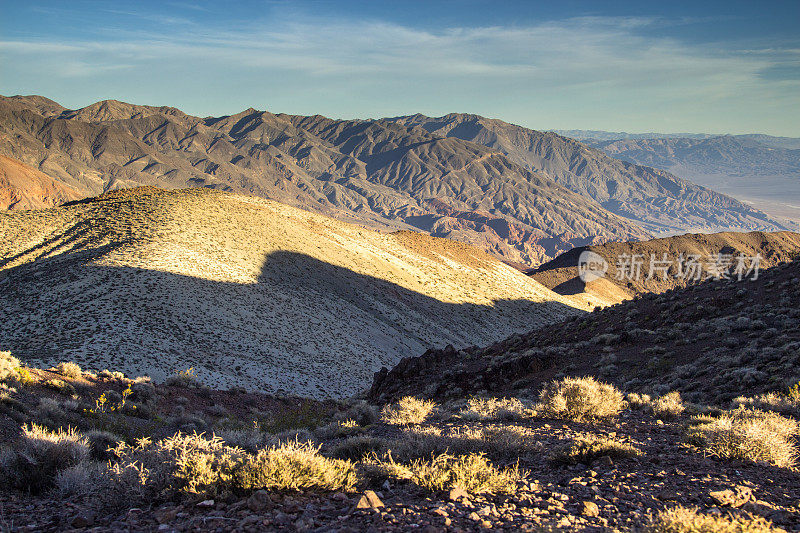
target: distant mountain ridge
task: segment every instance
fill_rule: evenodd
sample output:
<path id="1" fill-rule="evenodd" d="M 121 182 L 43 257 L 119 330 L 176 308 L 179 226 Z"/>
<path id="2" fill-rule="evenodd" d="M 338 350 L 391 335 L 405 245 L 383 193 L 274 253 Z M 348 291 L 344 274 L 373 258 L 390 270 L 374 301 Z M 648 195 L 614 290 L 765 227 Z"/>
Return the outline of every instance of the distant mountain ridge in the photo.
<path id="1" fill-rule="evenodd" d="M 89 196 L 108 190 L 149 184 L 169 188 L 193 186 L 212 188 L 269 198 L 346 220 L 389 229 L 413 229 L 474 244 L 505 259 L 525 263 L 537 263 L 572 247 L 599 242 L 646 238 L 649 234 L 637 225 L 608 212 L 592 200 L 581 197 L 541 175 L 519 167 L 502 154 L 478 144 L 433 135 L 421 128 L 402 126 L 391 121 L 333 120 L 318 116 L 277 115 L 250 109 L 231 116 L 202 118 L 190 116 L 174 108 L 135 105 L 106 100 L 78 110 L 67 110 L 41 97 L 0 98 L 0 152 L 34 166 Z"/>
<path id="2" fill-rule="evenodd" d="M 416 230 L 473 244 L 506 260 L 526 264 L 538 264 L 576 246 L 645 239 L 653 232 L 673 232 L 693 228 L 781 229 L 779 223 L 737 201 L 659 171 L 620 162 L 577 142 L 495 121 L 514 131 L 519 144 L 492 144 L 489 133 L 468 134 L 469 120 L 459 120 L 458 128 L 431 128 L 428 120 L 418 118 L 367 120 L 335 120 L 324 117 L 276 114 L 249 109 L 231 116 L 199 118 L 172 107 L 141 106 L 108 99 L 77 110 L 69 110 L 45 97 L 0 97 L 0 153 L 36 168 L 87 197 L 112 189 L 149 185 L 169 188 L 205 187 L 268 198 L 371 227 Z"/>
<path id="3" fill-rule="evenodd" d="M 786 229 L 782 223 L 737 200 L 687 181 L 662 170 L 617 160 L 599 150 L 552 132 L 539 132 L 499 120 L 468 114 L 455 113 L 436 118 L 418 114 L 392 119 L 401 124 L 419 126 L 434 134 L 476 142 L 505 153 L 510 160 L 527 169 L 544 174 L 574 192 L 593 199 L 609 211 L 635 222 L 655 233 L 679 233 L 694 229 L 708 231 L 724 229 L 775 230 Z"/>
<path id="4" fill-rule="evenodd" d="M 796 137 L 775 136 L 755 133 L 751 134 L 720 134 L 698 133 L 659 133 L 653 132 L 641 133 L 614 132 L 598 130 L 551 130 L 560 135 L 582 141 L 601 141 L 655 139 L 670 139 L 675 138 L 700 140 L 718 137 L 731 137 L 745 142 L 752 141 L 760 144 L 765 147 L 791 149 L 800 149 L 800 138 Z"/>

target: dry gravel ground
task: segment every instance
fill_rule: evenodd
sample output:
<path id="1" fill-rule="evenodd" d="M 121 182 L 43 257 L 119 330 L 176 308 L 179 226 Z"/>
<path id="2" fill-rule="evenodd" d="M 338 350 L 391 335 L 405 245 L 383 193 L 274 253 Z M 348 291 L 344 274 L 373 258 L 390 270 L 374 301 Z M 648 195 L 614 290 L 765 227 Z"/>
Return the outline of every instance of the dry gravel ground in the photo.
<path id="1" fill-rule="evenodd" d="M 518 271 L 468 245 L 408 232 L 383 234 L 271 201 L 199 189 L 172 191 L 148 188 L 124 190 L 56 209 L 0 214 L 0 336 L 4 348 L 33 366 L 46 366 L 68 359 L 95 370 L 111 368 L 135 375 L 147 374 L 159 381 L 191 366 L 206 384 L 219 389 L 237 384 L 252 389 L 314 397 L 344 397 L 364 389 L 377 369 L 395 364 L 404 354 L 419 353 L 433 346 L 485 344 L 578 313 L 559 296 Z"/>
<path id="2" fill-rule="evenodd" d="M 688 416 L 662 423 L 647 413 L 627 411 L 614 422 L 589 424 L 542 419 L 519 422 L 472 422 L 455 419 L 425 424 L 424 429 L 458 434 L 470 429 L 513 428 L 525 435 L 531 449 L 513 458 L 499 456 L 496 464 L 518 463 L 528 474 L 510 495 L 453 494 L 422 489 L 412 484 L 393 480 L 374 488 L 383 507 L 356 508 L 366 488 L 347 493 L 276 492 L 211 501 L 202 498 L 156 503 L 150 507 L 129 509 L 113 514 L 99 512 L 84 504 L 45 497 L 31 497 L 16 493 L 0 492 L 1 528 L 11 531 L 64 531 L 69 529 L 100 531 L 402 531 L 474 531 L 488 529 L 503 531 L 542 531 L 541 526 L 576 531 L 631 531 L 645 525 L 660 510 L 680 505 L 694 506 L 711 515 L 763 516 L 786 531 L 800 531 L 800 478 L 797 471 L 756 464 L 715 460 L 684 442 Z M 641 457 L 614 459 L 603 457 L 589 464 L 557 465 L 547 460 L 552 451 L 587 433 L 611 438 L 637 447 L 642 453 Z M 403 433 L 422 429 L 418 426 L 405 429 L 379 424 L 364 430 L 367 434 L 404 438 Z M 729 489 L 741 496 L 722 506 L 710 494 Z"/>

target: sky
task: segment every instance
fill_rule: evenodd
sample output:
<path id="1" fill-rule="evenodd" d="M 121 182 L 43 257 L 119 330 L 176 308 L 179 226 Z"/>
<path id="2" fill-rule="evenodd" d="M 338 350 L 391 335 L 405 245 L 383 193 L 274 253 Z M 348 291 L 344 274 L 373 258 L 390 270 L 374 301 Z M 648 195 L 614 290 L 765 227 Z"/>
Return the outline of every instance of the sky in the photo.
<path id="1" fill-rule="evenodd" d="M 250 108 L 303 115 L 320 114 L 335 118 L 373 118 L 421 113 L 437 117 L 450 112 L 476 113 L 537 129 L 588 129 L 635 132 L 754 133 L 800 137 L 800 2 L 738 1 L 598 2 L 594 0 L 524 1 L 430 0 L 202 1 L 0 1 L 0 95 L 42 94 L 72 109 L 110 98 L 141 104 L 174 106 L 198 116 L 221 116 Z"/>

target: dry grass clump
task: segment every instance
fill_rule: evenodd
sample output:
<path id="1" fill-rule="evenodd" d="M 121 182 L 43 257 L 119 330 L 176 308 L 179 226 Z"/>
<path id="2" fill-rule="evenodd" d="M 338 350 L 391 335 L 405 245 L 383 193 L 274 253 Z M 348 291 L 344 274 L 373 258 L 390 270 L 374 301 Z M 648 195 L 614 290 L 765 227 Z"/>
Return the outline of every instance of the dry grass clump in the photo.
<path id="1" fill-rule="evenodd" d="M 775 413 L 741 408 L 735 411 L 724 412 L 717 418 L 710 420 L 699 420 L 699 424 L 692 428 L 689 433 L 690 440 L 704 449 L 709 455 L 722 458 L 747 460 L 755 462 L 762 461 L 781 467 L 792 467 L 797 463 L 798 449 L 792 438 L 798 433 L 798 422 Z"/>
<path id="2" fill-rule="evenodd" d="M 195 370 L 192 366 L 184 370 L 176 371 L 174 375 L 170 376 L 165 382 L 166 385 L 186 388 L 193 387 L 199 387 L 199 381 Z"/>
<path id="3" fill-rule="evenodd" d="M 625 405 L 622 393 L 613 386 L 598 381 L 591 377 L 579 378 L 567 377 L 561 380 L 549 383 L 543 388 L 540 394 L 541 407 L 543 412 L 553 417 L 579 421 L 609 417 L 618 415 Z"/>
<path id="4" fill-rule="evenodd" d="M 772 533 L 783 532 L 784 530 L 773 526 L 771 522 L 763 518 L 750 515 L 714 515 L 702 514 L 695 508 L 688 508 L 679 506 L 674 508 L 661 511 L 643 531 L 650 533 Z"/>
<path id="5" fill-rule="evenodd" d="M 629 393 L 624 396 L 629 406 L 634 409 L 640 409 L 645 407 L 651 404 L 651 397 L 646 394 L 633 393 Z"/>
<path id="6" fill-rule="evenodd" d="M 678 417 L 684 412 L 685 407 L 679 391 L 673 391 L 650 402 L 650 408 L 655 416 L 661 419 L 670 419 Z"/>
<path id="7" fill-rule="evenodd" d="M 278 447 L 273 447 L 262 451 L 247 460 L 237 471 L 235 477 L 237 488 L 246 489 L 289 490 L 307 489 L 330 490 L 348 490 L 354 487 L 357 480 L 356 470 L 350 461 L 326 458 L 319 454 L 319 448 L 310 443 L 290 442 Z"/>
<path id="8" fill-rule="evenodd" d="M 17 370 L 20 366 L 20 361 L 16 358 L 12 356 L 11 352 L 7 351 L 0 351 L 0 382 L 4 381 L 10 378 L 15 380 L 18 374 Z"/>
<path id="9" fill-rule="evenodd" d="M 22 440 L 12 448 L 4 449 L 0 454 L 0 477 L 3 485 L 38 494 L 53 486 L 55 478 L 59 470 L 71 467 L 84 461 L 88 458 L 90 450 L 88 440 L 73 429 L 50 431 L 43 427 L 33 424 L 23 427 Z"/>
<path id="10" fill-rule="evenodd" d="M 262 448 L 275 444 L 276 440 L 275 436 L 264 431 L 256 425 L 243 428 L 221 429 L 216 429 L 213 435 L 219 438 L 229 446 L 240 448 L 251 453 L 255 453 Z"/>
<path id="11" fill-rule="evenodd" d="M 487 398 L 473 397 L 468 400 L 466 408 L 460 414 L 461 417 L 468 420 L 517 420 L 531 416 L 530 409 L 525 406 L 518 398 Z"/>
<path id="12" fill-rule="evenodd" d="M 370 470 L 372 475 L 378 474 L 410 481 L 419 486 L 430 490 L 439 491 L 459 487 L 473 494 L 488 493 L 513 493 L 517 488 L 518 483 L 524 478 L 517 466 L 505 468 L 497 468 L 482 454 L 472 454 L 456 456 L 448 454 L 442 454 L 426 459 L 418 459 L 406 464 L 397 463 L 389 453 L 381 459 L 374 457 L 363 464 Z"/>
<path id="13" fill-rule="evenodd" d="M 789 394 L 784 395 L 773 392 L 753 397 L 747 397 L 741 396 L 734 399 L 733 402 L 737 407 L 742 407 L 766 411 L 770 411 L 798 418 L 800 418 L 800 398 L 795 399 Z"/>
<path id="14" fill-rule="evenodd" d="M 415 398 L 416 397 L 406 396 L 394 403 L 384 406 L 381 412 L 381 420 L 388 424 L 401 425 L 420 424 L 428 417 L 437 405 L 432 401 Z"/>
<path id="15" fill-rule="evenodd" d="M 550 461 L 561 464 L 589 464 L 601 457 L 607 456 L 613 459 L 621 459 L 638 457 L 644 454 L 638 448 L 626 443 L 606 437 L 598 437 L 594 435 L 586 435 L 576 439 L 569 445 L 554 451 L 550 457 Z"/>
<path id="16" fill-rule="evenodd" d="M 359 461 L 371 455 L 376 454 L 381 455 L 391 449 L 397 441 L 366 435 L 359 435 L 349 437 L 329 447 L 327 453 L 330 457 L 354 461 Z"/>
<path id="17" fill-rule="evenodd" d="M 72 379 L 76 379 L 82 377 L 83 372 L 79 365 L 73 362 L 61 362 L 55 367 L 57 372 L 66 377 Z"/>

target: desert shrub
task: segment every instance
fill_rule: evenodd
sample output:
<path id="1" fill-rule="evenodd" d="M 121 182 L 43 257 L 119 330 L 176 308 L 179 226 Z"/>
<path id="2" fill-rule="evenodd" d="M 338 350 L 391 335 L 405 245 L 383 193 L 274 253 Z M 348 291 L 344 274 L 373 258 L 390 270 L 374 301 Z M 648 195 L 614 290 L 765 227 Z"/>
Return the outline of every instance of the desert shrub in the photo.
<path id="1" fill-rule="evenodd" d="M 68 468 L 59 471 L 56 476 L 54 482 L 57 495 L 62 498 L 84 498 L 96 495 L 99 487 L 98 481 L 101 479 L 106 466 L 102 463 L 94 461 L 84 461 Z"/>
<path id="2" fill-rule="evenodd" d="M 5 485 L 37 494 L 53 486 L 54 480 L 59 471 L 81 463 L 89 457 L 89 447 L 87 439 L 73 429 L 50 431 L 43 427 L 33 424 L 24 426 L 21 440 L 12 448 L 6 449 L 0 457 L 0 475 Z"/>
<path id="3" fill-rule="evenodd" d="M 776 528 L 766 519 L 749 515 L 716 515 L 702 514 L 695 508 L 679 507 L 660 511 L 653 520 L 643 529 L 647 533 L 769 533 L 783 531 L 782 529 Z"/>
<path id="4" fill-rule="evenodd" d="M 124 373 L 117 371 L 112 371 L 105 369 L 98 373 L 98 377 L 109 380 L 116 380 L 121 381 L 125 379 Z"/>
<path id="5" fill-rule="evenodd" d="M 396 403 L 385 405 L 381 412 L 381 417 L 382 421 L 388 424 L 402 425 L 419 424 L 423 422 L 430 414 L 436 406 L 434 402 L 409 396 L 401 398 Z"/>
<path id="6" fill-rule="evenodd" d="M 517 398 L 487 398 L 473 397 L 468 400 L 466 408 L 459 414 L 462 418 L 470 420 L 489 420 L 493 419 L 502 420 L 509 420 L 522 419 L 530 415 L 529 409 Z"/>
<path id="7" fill-rule="evenodd" d="M 679 416 L 685 409 L 683 401 L 678 391 L 673 391 L 650 402 L 650 408 L 656 417 L 664 419 L 670 419 Z"/>
<path id="8" fill-rule="evenodd" d="M 363 433 L 366 430 L 363 428 L 352 419 L 340 420 L 319 428 L 314 431 L 315 435 L 323 439 L 346 437 L 355 435 L 359 433 Z"/>
<path id="9" fill-rule="evenodd" d="M 549 458 L 552 462 L 563 464 L 589 464 L 601 457 L 606 456 L 616 459 L 634 458 L 642 455 L 642 451 L 631 445 L 611 438 L 586 435 L 576 439 L 570 444 L 554 451 Z"/>
<path id="10" fill-rule="evenodd" d="M 650 395 L 645 394 L 633 393 L 629 393 L 624 396 L 629 406 L 634 409 L 640 409 L 650 405 L 651 399 Z"/>
<path id="11" fill-rule="evenodd" d="M 518 458 L 519 456 L 540 451 L 540 444 L 527 436 L 524 428 L 513 426 L 502 427 L 460 428 L 445 432 L 437 428 L 423 428 L 404 431 L 402 436 L 389 446 L 394 457 L 402 461 L 423 458 L 447 453 L 457 455 L 473 453 L 482 453 L 494 458 Z"/>
<path id="12" fill-rule="evenodd" d="M 55 367 L 57 372 L 68 378 L 73 379 L 80 378 L 83 374 L 82 370 L 79 365 L 73 362 L 61 362 Z"/>
<path id="13" fill-rule="evenodd" d="M 734 399 L 733 404 L 737 407 L 741 407 L 775 412 L 780 414 L 792 416 L 796 418 L 800 418 L 800 397 L 794 400 L 790 394 L 783 395 L 774 392 L 752 397 L 747 397 L 741 396 Z"/>
<path id="14" fill-rule="evenodd" d="M 58 379 L 50 379 L 45 381 L 44 381 L 43 385 L 46 387 L 65 395 L 71 395 L 75 393 L 75 388 L 70 384 L 62 380 Z"/>
<path id="15" fill-rule="evenodd" d="M 229 446 L 240 448 L 251 453 L 255 453 L 262 448 L 275 444 L 276 440 L 275 436 L 264 431 L 257 425 L 253 425 L 245 428 L 227 429 L 219 429 L 214 431 L 214 435 L 222 440 Z"/>
<path id="16" fill-rule="evenodd" d="M 306 489 L 331 490 L 348 490 L 354 487 L 357 480 L 355 468 L 350 461 L 326 458 L 319 454 L 319 449 L 310 443 L 292 442 L 266 449 L 247 459 L 236 472 L 236 486 L 243 489 L 291 490 Z"/>
<path id="17" fill-rule="evenodd" d="M 359 435 L 347 438 L 329 447 L 326 453 L 329 457 L 353 461 L 359 461 L 372 454 L 382 454 L 389 450 L 392 446 L 393 441 L 387 439 L 365 435 Z"/>
<path id="18" fill-rule="evenodd" d="M 362 400 L 357 402 L 342 413 L 337 415 L 337 419 L 342 421 L 353 420 L 358 426 L 365 427 L 377 423 L 379 420 L 379 415 L 377 407 L 373 406 Z"/>
<path id="19" fill-rule="evenodd" d="M 408 480 L 421 487 L 436 491 L 460 487 L 473 494 L 486 493 L 513 493 L 523 477 L 517 466 L 502 469 L 495 467 L 483 454 L 472 454 L 457 456 L 442 454 L 426 459 L 418 459 L 406 464 L 398 463 L 388 454 L 381 458 L 375 457 L 365 462 L 365 466 L 372 471 L 372 475 L 378 474 Z"/>
<path id="20" fill-rule="evenodd" d="M 173 436 L 156 442 L 146 438 L 138 440 L 133 446 L 120 442 L 113 451 L 116 460 L 110 462 L 102 477 L 103 488 L 100 495 L 104 503 L 112 507 L 136 505 L 151 502 L 159 498 L 169 498 L 179 493 L 200 494 L 206 496 L 213 496 L 223 493 L 231 488 L 234 471 L 245 458 L 245 453 L 240 449 L 227 446 L 221 439 L 197 434 L 187 435 L 178 433 Z"/>
<path id="21" fill-rule="evenodd" d="M 187 387 L 198 387 L 199 385 L 198 378 L 194 367 L 190 367 L 184 370 L 177 371 L 165 381 L 166 385 L 189 388 Z"/>
<path id="22" fill-rule="evenodd" d="M 709 455 L 722 458 L 747 460 L 755 462 L 762 461 L 781 467 L 793 467 L 798 459 L 798 449 L 792 438 L 798 431 L 798 422 L 781 416 L 776 413 L 745 409 L 733 411 L 725 412 L 710 421 L 703 421 L 689 430 L 689 440 L 700 446 Z"/>
<path id="23" fill-rule="evenodd" d="M 92 430 L 85 433 L 90 450 L 90 454 L 93 459 L 106 461 L 114 457 L 113 451 L 123 439 L 117 435 L 107 431 L 99 430 Z"/>
<path id="24" fill-rule="evenodd" d="M 27 368 L 22 367 L 18 367 L 16 370 L 16 376 L 12 375 L 10 379 L 16 379 L 20 384 L 24 385 L 28 385 L 33 382 L 33 378 L 30 372 Z"/>
<path id="25" fill-rule="evenodd" d="M 20 362 L 17 358 L 13 357 L 9 351 L 0 351 L 0 382 L 10 379 L 16 379 L 18 374 L 17 370 L 20 366 Z"/>
<path id="26" fill-rule="evenodd" d="M 554 417 L 579 421 L 609 417 L 617 415 L 624 407 L 623 394 L 611 385 L 599 382 L 592 377 L 580 378 L 565 377 L 561 380 L 548 383 L 542 390 L 539 397 L 543 412 Z"/>

